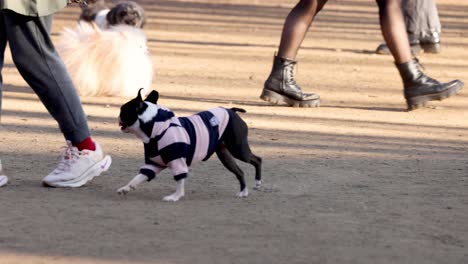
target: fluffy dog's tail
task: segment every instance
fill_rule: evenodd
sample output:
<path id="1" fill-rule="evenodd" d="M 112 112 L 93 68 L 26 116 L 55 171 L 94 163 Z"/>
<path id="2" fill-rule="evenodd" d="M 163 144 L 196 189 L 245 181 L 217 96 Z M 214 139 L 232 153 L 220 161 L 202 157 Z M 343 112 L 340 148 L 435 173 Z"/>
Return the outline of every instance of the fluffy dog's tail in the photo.
<path id="1" fill-rule="evenodd" d="M 231 108 L 232 111 L 237 112 L 245 113 L 248 112 L 244 109 L 240 108 L 233 107 L 235 108 Z"/>

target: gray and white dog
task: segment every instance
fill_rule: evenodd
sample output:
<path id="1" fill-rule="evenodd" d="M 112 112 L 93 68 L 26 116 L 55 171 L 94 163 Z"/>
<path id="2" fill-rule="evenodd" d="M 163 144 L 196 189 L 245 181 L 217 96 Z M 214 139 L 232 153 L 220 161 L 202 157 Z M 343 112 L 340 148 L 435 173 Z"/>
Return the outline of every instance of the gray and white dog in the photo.
<path id="1" fill-rule="evenodd" d="M 146 22 L 146 18 L 144 10 L 139 4 L 133 1 L 120 1 L 115 4 L 109 3 L 104 0 L 88 0 L 86 5 L 80 5 L 82 12 L 80 16 L 80 20 L 96 23 L 100 28 L 107 28 L 110 26 L 119 25 L 123 24 L 139 28 L 143 28 Z"/>

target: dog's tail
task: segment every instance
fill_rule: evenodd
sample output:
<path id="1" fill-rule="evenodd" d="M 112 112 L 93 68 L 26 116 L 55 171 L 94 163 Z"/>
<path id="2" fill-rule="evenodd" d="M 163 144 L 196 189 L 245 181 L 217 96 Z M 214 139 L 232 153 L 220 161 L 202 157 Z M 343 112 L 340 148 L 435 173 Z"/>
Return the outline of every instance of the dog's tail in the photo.
<path id="1" fill-rule="evenodd" d="M 233 107 L 234 108 L 231 108 L 232 111 L 237 112 L 246 113 L 247 111 L 245 109 Z"/>

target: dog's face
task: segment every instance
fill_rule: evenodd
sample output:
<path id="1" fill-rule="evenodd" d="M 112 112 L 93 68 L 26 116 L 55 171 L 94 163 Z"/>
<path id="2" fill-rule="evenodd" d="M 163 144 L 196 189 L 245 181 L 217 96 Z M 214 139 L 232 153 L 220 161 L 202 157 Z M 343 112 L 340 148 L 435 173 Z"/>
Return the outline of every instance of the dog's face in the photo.
<path id="1" fill-rule="evenodd" d="M 108 21 L 109 25 L 113 25 L 124 24 L 137 27 L 139 28 L 143 28 L 146 19 L 145 18 L 144 9 L 139 5 L 135 2 L 131 1 L 126 1 L 121 3 L 120 3 L 113 7 L 109 12 L 106 17 L 107 21 Z"/>
<path id="2" fill-rule="evenodd" d="M 143 88 L 138 91 L 137 96 L 133 99 L 123 105 L 120 110 L 119 121 L 119 125 L 122 131 L 128 133 L 133 133 L 135 128 L 134 127 L 137 122 L 138 122 L 140 117 L 144 114 L 148 107 L 148 103 L 156 104 L 159 97 L 158 92 L 154 90 L 150 93 L 144 101 L 141 96 L 141 91 Z"/>

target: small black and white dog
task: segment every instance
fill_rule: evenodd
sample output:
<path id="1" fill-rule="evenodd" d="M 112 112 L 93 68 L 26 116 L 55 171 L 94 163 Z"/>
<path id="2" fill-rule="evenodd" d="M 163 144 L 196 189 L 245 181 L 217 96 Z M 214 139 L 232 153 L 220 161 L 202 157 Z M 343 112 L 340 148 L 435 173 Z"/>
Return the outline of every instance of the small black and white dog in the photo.
<path id="1" fill-rule="evenodd" d="M 126 185 L 118 190 L 118 194 L 126 194 L 137 187 L 141 182 L 153 180 L 160 171 L 166 168 L 170 169 L 176 182 L 176 191 L 172 194 L 164 197 L 163 201 L 177 201 L 185 195 L 184 182 L 190 166 L 198 162 L 207 160 L 215 152 L 224 166 L 236 175 L 240 185 L 240 191 L 237 197 L 248 197 L 248 191 L 244 177 L 244 173 L 236 163 L 235 158 L 251 164 L 255 167 L 255 177 L 256 183 L 255 188 L 259 188 L 261 184 L 261 171 L 262 159 L 251 152 L 248 142 L 248 129 L 247 125 L 236 112 L 246 112 L 239 108 L 228 109 L 220 107 L 201 112 L 191 116 L 177 118 L 172 111 L 157 104 L 159 96 L 158 92 L 153 90 L 144 101 L 139 90 L 137 97 L 124 104 L 121 108 L 119 119 L 119 125 L 123 132 L 134 134 L 144 142 L 145 164 L 141 166 L 138 174 Z"/>
<path id="2" fill-rule="evenodd" d="M 104 0 L 88 0 L 86 5 L 80 5 L 82 12 L 79 19 L 88 22 L 93 22 L 101 28 L 105 29 L 111 26 L 120 25 L 124 24 L 142 29 L 145 24 L 146 20 L 144 9 L 140 5 L 133 1 L 121 1 L 114 5 L 110 5 Z"/>

